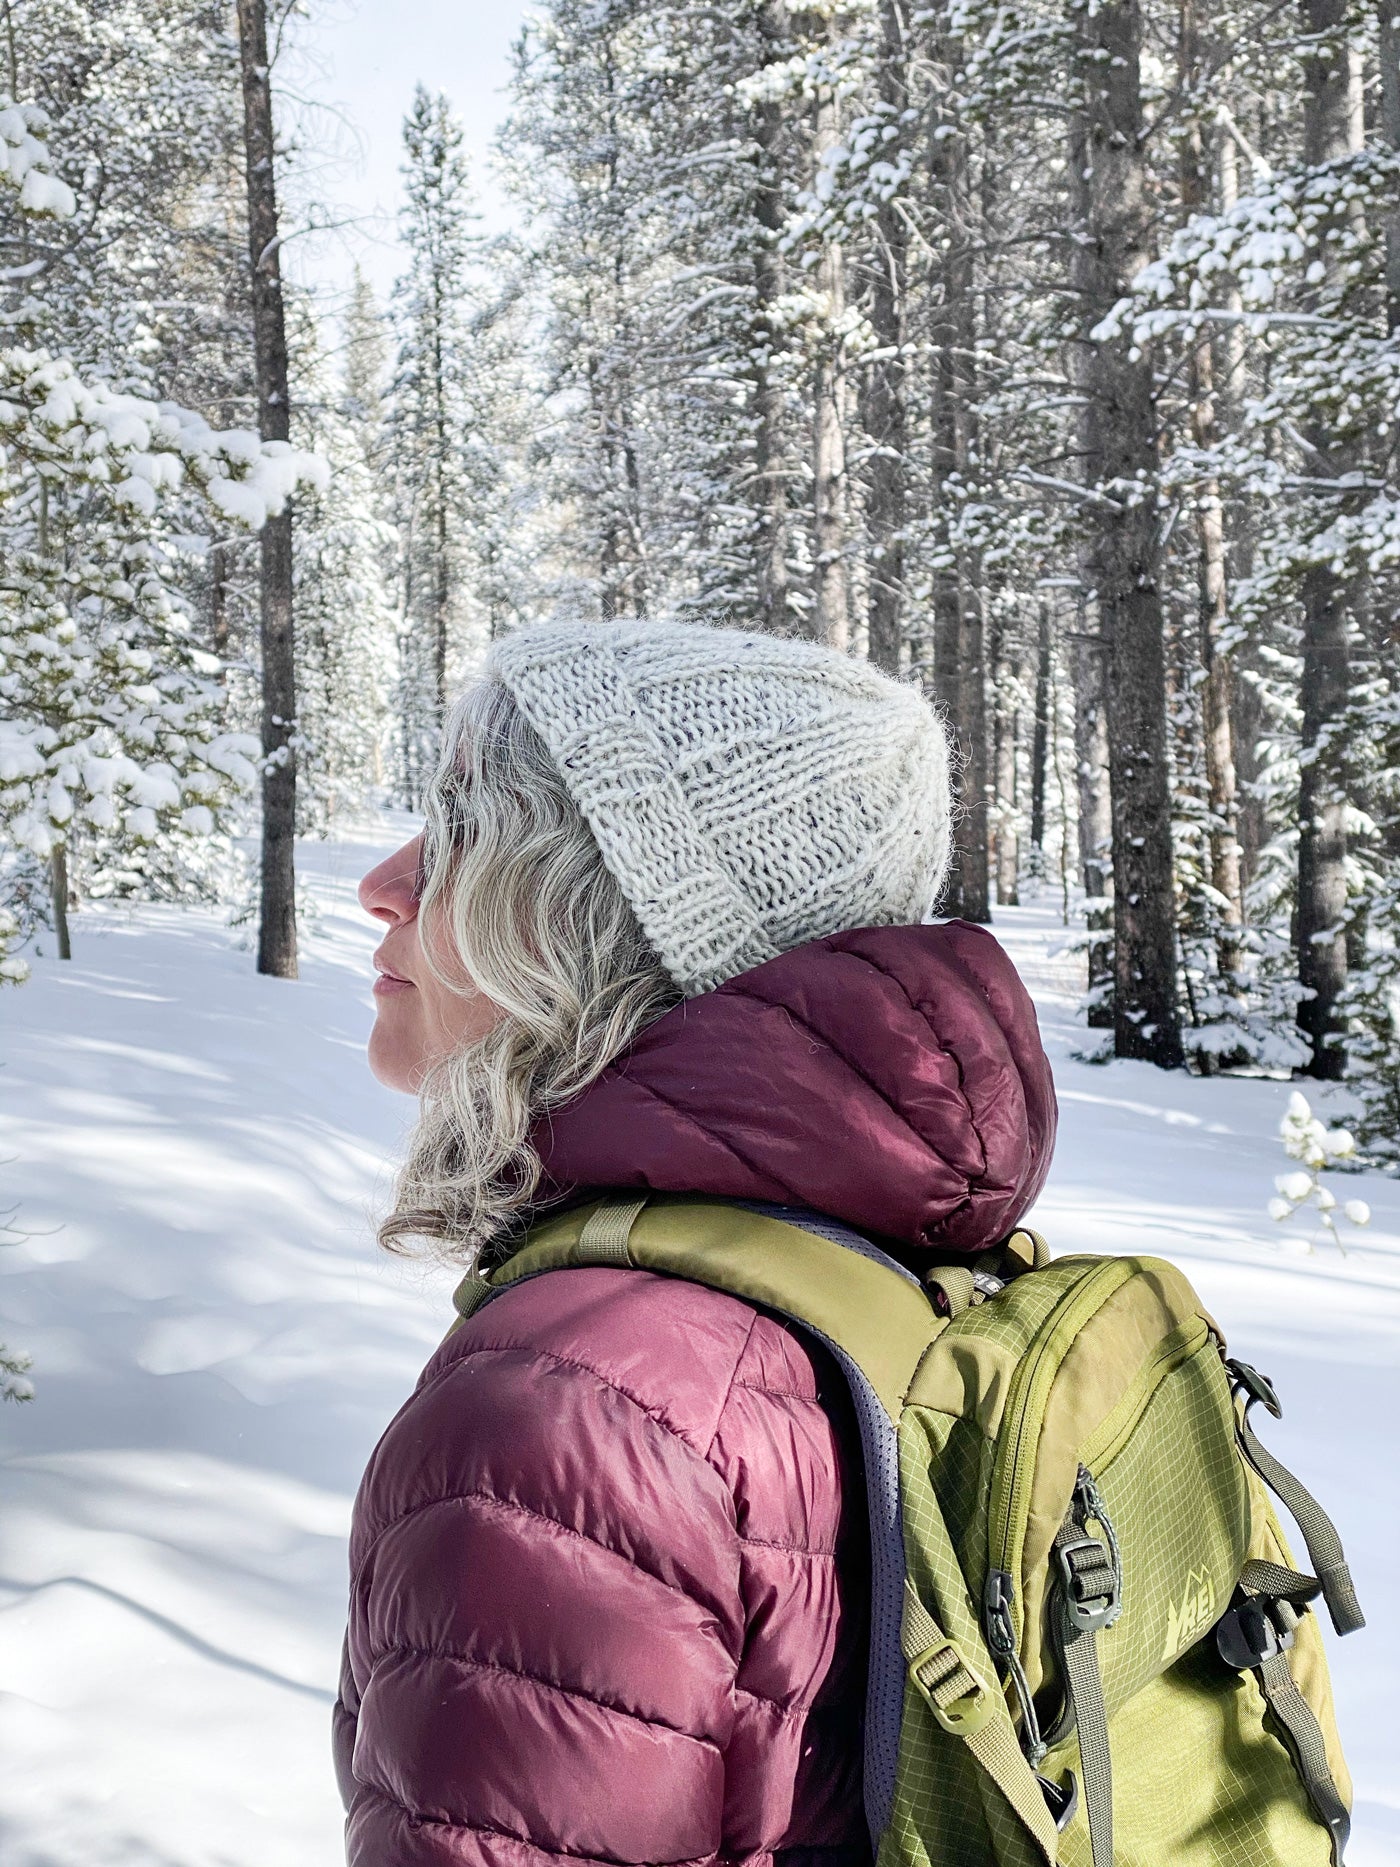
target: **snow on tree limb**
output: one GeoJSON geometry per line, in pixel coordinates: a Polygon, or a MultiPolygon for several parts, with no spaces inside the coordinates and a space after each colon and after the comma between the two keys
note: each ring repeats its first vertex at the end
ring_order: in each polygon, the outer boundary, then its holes
{"type": "Polygon", "coordinates": [[[66,183],[52,171],[48,148],[39,135],[49,128],[47,114],[37,106],[19,104],[0,92],[0,181],[17,190],[20,208],[34,217],[69,220],[77,213],[76,197],[66,183]]]}

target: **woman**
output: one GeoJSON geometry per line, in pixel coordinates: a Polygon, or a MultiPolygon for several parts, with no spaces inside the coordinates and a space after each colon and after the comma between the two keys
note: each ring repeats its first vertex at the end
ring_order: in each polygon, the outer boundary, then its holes
{"type": "MultiPolygon", "coordinates": [[[[808,644],[686,625],[550,623],[504,638],[450,721],[423,834],[365,877],[361,901],[383,924],[370,1063],[383,1082],[421,1095],[422,1113],[384,1241],[424,1237],[461,1261],[508,1255],[537,1209],[620,1186],[710,1194],[856,1228],[914,1267],[932,1248],[975,1251],[1007,1234],[1041,1186],[1054,1132],[1053,1092],[1028,998],[992,937],[963,923],[927,926],[949,856],[948,756],[938,717],[914,691],[845,656],[808,644]]],[[[351,1611],[335,1739],[354,1867],[578,1858],[615,1863],[869,1861],[861,1794],[866,1554],[859,1452],[840,1375],[817,1344],[727,1294],[631,1269],[587,1268],[523,1282],[448,1337],[372,1457],[355,1511],[351,1611]]]]}

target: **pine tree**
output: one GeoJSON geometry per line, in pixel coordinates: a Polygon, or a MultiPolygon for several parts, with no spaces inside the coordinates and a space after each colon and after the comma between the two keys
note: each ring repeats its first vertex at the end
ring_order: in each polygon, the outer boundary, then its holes
{"type": "Polygon", "coordinates": [[[371,284],[358,263],[353,268],[351,293],[344,322],[343,339],[344,373],[344,405],[346,416],[360,425],[366,455],[375,454],[381,445],[389,362],[389,341],[384,319],[371,284]]]}
{"type": "Polygon", "coordinates": [[[396,613],[393,600],[396,536],[373,462],[383,450],[378,425],[366,411],[375,408],[381,377],[375,366],[373,307],[362,279],[352,300],[343,385],[334,380],[310,306],[294,304],[291,362],[298,391],[292,432],[299,445],[330,462],[329,484],[299,498],[294,550],[298,711],[298,817],[301,833],[325,831],[339,814],[361,810],[385,786],[392,757],[392,698],[397,675],[396,613]]]}
{"type": "MultiPolygon", "coordinates": [[[[280,977],[297,977],[295,874],[296,786],[296,717],[293,514],[290,500],[262,526],[260,599],[262,802],[258,971],[280,977]]],[[[264,441],[286,447],[290,436],[291,411],[285,306],[282,293],[281,247],[266,0],[236,0],[242,85],[250,282],[259,432],[264,441]]]]}
{"type": "MultiPolygon", "coordinates": [[[[33,908],[33,862],[48,863],[59,952],[66,957],[73,851],[81,849],[90,876],[108,889],[150,885],[177,892],[233,796],[252,778],[248,742],[223,730],[215,661],[197,647],[182,578],[182,526],[193,510],[220,527],[261,527],[300,482],[321,479],[321,465],[293,449],[266,448],[245,431],[219,431],[173,402],[157,403],[84,378],[69,360],[40,349],[0,346],[0,799],[7,943],[28,931],[15,905],[33,908]]],[[[43,112],[0,99],[0,181],[12,190],[13,211],[35,222],[34,245],[51,240],[44,227],[76,220],[81,202],[49,160],[43,112]]],[[[45,265],[24,275],[62,293],[62,274],[45,265]]],[[[47,319],[37,294],[21,308],[31,329],[47,319]]],[[[11,958],[3,977],[18,976],[11,958]]]]}
{"type": "Polygon", "coordinates": [[[388,424],[401,548],[401,754],[405,798],[416,805],[434,758],[450,687],[484,643],[485,631],[472,595],[470,536],[496,489],[492,457],[481,419],[480,392],[484,360],[475,347],[482,320],[475,271],[480,242],[473,229],[476,213],[460,128],[447,99],[419,87],[404,127],[406,201],[400,221],[409,267],[396,288],[394,315],[398,341],[388,424]]]}

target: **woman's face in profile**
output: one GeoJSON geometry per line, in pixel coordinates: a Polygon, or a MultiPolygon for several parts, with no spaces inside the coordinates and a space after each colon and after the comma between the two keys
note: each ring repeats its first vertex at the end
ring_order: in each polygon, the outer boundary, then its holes
{"type": "Polygon", "coordinates": [[[486,1035],[496,1022],[496,1007],[472,986],[463,969],[460,986],[446,984],[427,964],[422,948],[419,909],[423,839],[421,833],[372,869],[359,884],[360,905],[387,929],[374,956],[376,1021],[369,1041],[368,1058],[373,1075],[388,1087],[416,1094],[429,1067],[453,1051],[486,1035]]]}

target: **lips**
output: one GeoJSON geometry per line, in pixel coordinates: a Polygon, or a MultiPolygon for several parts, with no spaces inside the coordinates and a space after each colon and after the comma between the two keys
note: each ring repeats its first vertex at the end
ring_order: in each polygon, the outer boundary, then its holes
{"type": "Polygon", "coordinates": [[[414,989],[412,981],[396,973],[379,954],[375,953],[373,963],[377,974],[373,989],[377,995],[391,995],[401,991],[414,989]]]}

